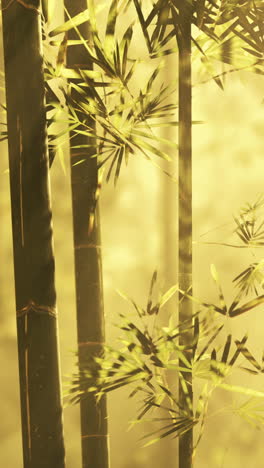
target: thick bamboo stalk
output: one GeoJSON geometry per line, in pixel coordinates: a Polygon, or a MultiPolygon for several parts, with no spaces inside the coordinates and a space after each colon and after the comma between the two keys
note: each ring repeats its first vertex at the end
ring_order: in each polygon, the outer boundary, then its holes
{"type": "Polygon", "coordinates": [[[39,0],[30,0],[16,1],[2,0],[3,35],[4,49],[10,178],[12,216],[16,303],[21,407],[24,468],[64,468],[64,450],[57,339],[57,327],[56,298],[54,280],[54,260],[52,244],[52,228],[49,183],[44,89],[43,62],[41,48],[39,0]]]}
{"type": "MultiPolygon", "coordinates": [[[[96,152],[96,141],[84,135],[73,136],[72,135],[70,152],[71,162],[71,181],[74,239],[77,318],[77,325],[80,373],[91,357],[102,353],[105,338],[104,325],[103,292],[101,258],[101,249],[99,215],[98,204],[95,209],[95,200],[98,183],[97,159],[89,157],[96,152]],[[86,145],[94,142],[94,147],[74,149],[73,146],[86,145]],[[94,221],[93,226],[90,219],[94,212],[94,221]],[[78,164],[82,159],[83,163],[78,164]]],[[[108,468],[108,433],[107,420],[106,397],[104,397],[98,403],[93,395],[87,395],[80,403],[82,454],[82,468],[108,468]]],[[[81,45],[68,47],[67,56],[67,66],[74,67],[82,66],[91,70],[92,65],[87,58],[87,54],[84,47],[81,45]]],[[[64,4],[71,17],[85,10],[87,6],[87,0],[65,0],[64,4]]],[[[87,22],[78,28],[84,39],[89,39],[89,28],[87,22]]],[[[73,29],[69,34],[69,39],[80,39],[73,29]]],[[[90,127],[95,128],[93,120],[88,118],[90,127]]],[[[79,99],[74,90],[72,94],[73,99],[79,99]]]]}
{"type": "MultiPolygon", "coordinates": [[[[191,5],[187,2],[183,2],[179,9],[180,19],[180,30],[178,39],[179,53],[179,288],[191,294],[192,282],[192,115],[191,70],[191,5]]],[[[190,429],[179,438],[179,468],[192,468],[193,431],[190,429]]],[[[186,413],[190,413],[190,407],[192,404],[192,372],[182,374],[189,390],[189,403],[187,403],[185,395],[180,382],[179,387],[179,394],[180,402],[186,413]]],[[[179,322],[192,325],[192,302],[186,298],[179,305],[179,322]]],[[[187,331],[181,336],[180,345],[189,346],[192,340],[192,331],[187,331]]],[[[186,350],[185,354],[189,362],[191,357],[190,350],[186,350]]]]}

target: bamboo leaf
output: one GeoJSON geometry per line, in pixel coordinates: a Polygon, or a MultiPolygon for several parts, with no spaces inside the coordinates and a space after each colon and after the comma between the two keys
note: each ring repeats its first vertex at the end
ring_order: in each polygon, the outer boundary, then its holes
{"type": "MultiPolygon", "coordinates": [[[[49,36],[53,37],[59,34],[64,33],[79,26],[84,23],[90,20],[90,10],[88,7],[87,9],[71,18],[67,21],[61,25],[50,31],[49,36]]],[[[96,11],[98,13],[104,9],[106,5],[102,4],[97,6],[96,11]]]]}
{"type": "Polygon", "coordinates": [[[67,31],[64,35],[64,37],[60,44],[57,57],[56,64],[56,74],[60,72],[61,69],[66,62],[67,44],[68,37],[67,36],[67,31]]]}
{"type": "MultiPolygon", "coordinates": [[[[179,437],[181,435],[185,433],[197,423],[196,421],[190,418],[182,418],[175,418],[175,422],[163,428],[164,432],[158,437],[144,444],[144,448],[151,445],[172,434],[175,434],[175,437],[179,437]],[[168,429],[170,430],[165,430],[168,429]]],[[[152,433],[147,435],[146,437],[149,437],[157,432],[158,431],[156,431],[152,433]]]]}
{"type": "Polygon", "coordinates": [[[259,391],[249,388],[233,385],[228,384],[224,383],[220,383],[219,382],[218,387],[223,388],[223,389],[233,393],[239,393],[244,395],[248,395],[254,397],[264,398],[264,392],[259,391]]]}
{"type": "Polygon", "coordinates": [[[233,366],[235,363],[238,357],[241,352],[242,347],[243,347],[246,342],[249,336],[245,335],[244,336],[240,342],[237,341],[236,346],[237,344],[237,349],[234,354],[229,363],[229,366],[233,366]]]}
{"type": "Polygon", "coordinates": [[[196,3],[197,21],[197,26],[198,28],[202,28],[203,24],[205,9],[205,0],[197,0],[196,3]]]}
{"type": "Polygon", "coordinates": [[[151,45],[150,37],[149,36],[145,21],[141,7],[139,0],[134,0],[135,7],[138,15],[138,17],[141,27],[146,43],[149,53],[151,53],[152,52],[151,45]]]}
{"type": "Polygon", "coordinates": [[[227,307],[225,302],[223,293],[219,279],[219,277],[216,269],[214,265],[212,263],[211,268],[211,274],[218,288],[219,293],[220,307],[222,311],[223,315],[227,313],[227,307]]]}
{"type": "Polygon", "coordinates": [[[73,17],[61,25],[50,31],[49,36],[53,37],[59,34],[64,33],[88,21],[89,21],[90,17],[89,9],[87,7],[87,9],[73,17]]]}
{"type": "Polygon", "coordinates": [[[164,306],[171,298],[175,293],[177,290],[178,292],[178,285],[174,285],[165,293],[161,296],[160,303],[160,307],[164,306]]]}
{"type": "Polygon", "coordinates": [[[232,336],[233,335],[229,334],[226,341],[223,352],[221,362],[226,363],[229,355],[231,344],[232,336]]]}
{"type": "Polygon", "coordinates": [[[263,403],[257,398],[251,397],[239,406],[236,406],[234,409],[235,413],[237,414],[247,421],[248,423],[252,425],[256,428],[260,429],[260,425],[264,425],[264,412],[263,414],[264,408],[263,403]]]}
{"type": "Polygon", "coordinates": [[[221,331],[222,330],[224,325],[220,325],[222,326],[219,326],[208,341],[207,343],[202,350],[197,358],[197,361],[199,361],[206,352],[211,344],[213,343],[215,339],[221,331]]]}
{"type": "Polygon", "coordinates": [[[244,313],[256,307],[264,302],[264,295],[262,295],[244,304],[238,308],[233,310],[230,313],[230,317],[235,317],[244,313]]]}
{"type": "Polygon", "coordinates": [[[255,367],[258,371],[262,371],[262,367],[261,367],[253,356],[247,348],[237,340],[235,340],[235,342],[239,350],[250,363],[253,367],[255,367]]]}
{"type": "MultiPolygon", "coordinates": [[[[105,47],[106,56],[111,60],[113,56],[114,52],[115,40],[114,34],[115,36],[115,30],[118,11],[117,13],[118,0],[112,0],[109,10],[106,27],[105,38],[104,49],[105,47]]],[[[119,67],[118,65],[119,72],[120,74],[120,57],[118,61],[119,67]]],[[[118,48],[118,44],[116,44],[117,50],[118,48]]]]}

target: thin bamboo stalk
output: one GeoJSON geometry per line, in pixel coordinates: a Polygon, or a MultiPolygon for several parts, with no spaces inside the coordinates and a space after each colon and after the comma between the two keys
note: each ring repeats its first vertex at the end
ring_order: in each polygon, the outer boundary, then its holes
{"type": "MultiPolygon", "coordinates": [[[[161,257],[162,276],[164,283],[164,291],[168,290],[171,286],[177,282],[178,263],[175,262],[175,257],[177,254],[177,246],[175,242],[175,237],[177,234],[174,220],[175,216],[177,193],[176,184],[164,172],[168,172],[168,161],[163,161],[163,167],[164,171],[160,171],[160,179],[161,183],[160,190],[160,216],[161,220],[160,227],[161,247],[160,251],[161,257]]],[[[164,456],[164,449],[166,452],[166,468],[176,468],[178,464],[177,456],[174,454],[177,449],[177,439],[173,438],[167,437],[160,448],[158,453],[164,456]]],[[[172,310],[177,310],[177,300],[176,296],[171,299],[169,303],[164,306],[162,313],[159,317],[159,322],[161,326],[168,326],[172,310]]],[[[166,66],[164,69],[164,81],[166,85],[172,81],[172,74],[174,74],[174,57],[166,56],[166,66]]],[[[175,387],[175,374],[169,371],[165,377],[170,389],[175,387]]],[[[162,137],[172,141],[174,137],[174,129],[165,127],[162,137]]],[[[169,166],[170,174],[174,173],[176,166],[175,162],[170,161],[169,166]]]]}
{"type": "MultiPolygon", "coordinates": [[[[87,361],[93,356],[100,355],[103,351],[103,344],[105,339],[104,322],[103,293],[101,257],[100,222],[98,203],[95,208],[96,192],[98,188],[98,178],[97,159],[89,157],[96,152],[96,144],[95,139],[80,134],[76,136],[71,135],[70,146],[71,183],[74,237],[75,275],[76,283],[77,328],[78,338],[78,359],[80,372],[87,365],[87,361]],[[93,147],[73,149],[73,146],[85,145],[94,143],[93,147]],[[92,226],[91,219],[94,215],[94,221],[92,226]]],[[[108,468],[109,464],[108,457],[108,435],[106,397],[102,397],[97,403],[94,395],[88,394],[80,403],[82,454],[82,468],[108,468]]],[[[83,66],[87,69],[92,69],[92,65],[87,58],[87,54],[84,47],[80,45],[67,48],[67,66],[74,67],[83,66]]],[[[65,6],[71,18],[87,8],[87,0],[64,0],[65,6]]],[[[87,22],[79,27],[79,31],[84,39],[89,39],[89,28],[87,22]]],[[[75,30],[70,30],[68,39],[79,39],[75,30]]],[[[94,122],[86,116],[87,123],[91,128],[95,128],[94,122]]],[[[73,90],[72,95],[73,99],[79,99],[73,90]]]]}
{"type": "Polygon", "coordinates": [[[43,62],[41,48],[39,0],[30,0],[16,1],[2,0],[2,9],[7,113],[11,200],[17,324],[19,370],[24,468],[65,468],[58,351],[57,342],[57,325],[56,298],[54,278],[54,259],[52,243],[52,227],[49,182],[44,86],[43,62]]]}
{"type": "MultiPolygon", "coordinates": [[[[191,5],[187,2],[183,2],[179,9],[180,25],[180,29],[178,37],[179,55],[179,288],[191,294],[192,282],[192,115],[191,70],[191,5]]],[[[190,429],[179,438],[179,468],[192,468],[193,431],[190,429]]],[[[180,382],[179,385],[179,400],[182,407],[186,413],[190,414],[190,407],[192,404],[192,374],[184,372],[183,376],[189,392],[189,403],[187,404],[186,397],[180,382]]],[[[192,324],[192,301],[186,298],[179,305],[179,323],[192,324]]],[[[192,331],[184,333],[181,337],[180,344],[188,347],[192,339],[192,331]]],[[[185,354],[189,361],[191,357],[190,350],[186,350],[185,354]]]]}

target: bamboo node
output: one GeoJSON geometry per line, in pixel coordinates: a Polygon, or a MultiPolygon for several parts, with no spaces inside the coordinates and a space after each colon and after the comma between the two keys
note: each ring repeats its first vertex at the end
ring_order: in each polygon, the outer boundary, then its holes
{"type": "Polygon", "coordinates": [[[14,3],[14,0],[10,0],[6,6],[1,8],[2,12],[3,11],[7,10],[12,3],[14,3]]]}
{"type": "Polygon", "coordinates": [[[91,434],[87,435],[82,435],[81,437],[82,439],[93,438],[108,437],[109,437],[109,434],[91,434]]]}
{"type": "Polygon", "coordinates": [[[1,10],[4,11],[8,9],[15,1],[23,6],[28,9],[29,9],[36,11],[39,15],[40,13],[40,9],[34,5],[30,4],[27,4],[25,1],[21,0],[10,0],[5,7],[2,7],[1,10]]]}
{"type": "Polygon", "coordinates": [[[40,12],[39,8],[34,5],[26,3],[25,1],[21,0],[16,0],[17,2],[26,8],[29,9],[36,11],[37,13],[41,13],[40,12]]]}
{"type": "Polygon", "coordinates": [[[98,345],[104,345],[105,343],[106,342],[91,341],[87,341],[85,342],[79,342],[78,345],[80,347],[98,345]]]}
{"type": "Polygon", "coordinates": [[[89,248],[93,248],[100,249],[102,248],[101,245],[97,244],[89,243],[85,244],[83,244],[75,245],[75,250],[77,250],[89,248]]]}
{"type": "Polygon", "coordinates": [[[17,311],[17,317],[27,316],[28,314],[33,312],[36,314],[45,315],[49,315],[55,318],[57,317],[56,307],[45,306],[37,304],[32,300],[30,300],[28,304],[22,308],[18,310],[17,311]]]}

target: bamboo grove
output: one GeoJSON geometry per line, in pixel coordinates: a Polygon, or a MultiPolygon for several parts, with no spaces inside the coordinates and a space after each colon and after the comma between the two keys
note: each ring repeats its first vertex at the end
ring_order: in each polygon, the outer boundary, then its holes
{"type": "MultiPolygon", "coordinates": [[[[192,120],[192,71],[195,66],[203,68],[211,80],[224,91],[224,76],[240,69],[263,75],[264,37],[264,9],[262,1],[206,0],[117,0],[97,2],[90,0],[64,1],[65,22],[54,29],[50,21],[55,3],[50,0],[2,0],[3,39],[5,66],[7,132],[2,132],[2,139],[8,137],[13,236],[18,347],[24,468],[61,468],[65,466],[57,334],[57,322],[49,179],[49,167],[60,152],[62,138],[69,137],[76,292],[78,366],[68,396],[71,402],[80,403],[83,468],[109,468],[106,393],[130,385],[132,397],[140,397],[143,404],[136,421],[161,408],[168,416],[159,419],[159,426],[146,445],[171,435],[179,438],[178,468],[193,468],[196,448],[203,434],[209,402],[216,387],[245,395],[245,403],[235,412],[262,425],[263,419],[254,405],[264,394],[254,389],[227,384],[226,380],[241,357],[247,359],[247,367],[240,365],[241,371],[259,375],[263,373],[263,365],[246,346],[247,334],[239,340],[224,332],[229,319],[246,313],[264,302],[258,290],[263,283],[263,260],[252,263],[234,279],[234,286],[238,289],[230,306],[226,304],[216,267],[210,269],[218,292],[218,303],[208,303],[193,296],[192,255],[192,125],[201,123],[192,120]],[[178,160],[177,184],[179,189],[178,212],[178,276],[170,289],[154,300],[158,284],[157,271],[152,276],[146,308],[123,296],[132,304],[135,314],[131,319],[129,314],[120,316],[122,343],[119,347],[105,345],[102,272],[101,268],[99,199],[101,184],[109,182],[117,183],[124,165],[138,156],[148,159],[150,163],[159,166],[161,160],[178,160]],[[157,327],[156,318],[162,308],[174,294],[178,294],[178,308],[167,327],[157,327]],[[174,83],[164,84],[162,80],[167,55],[177,56],[178,66],[174,83]],[[136,55],[133,42],[135,26],[140,27],[146,53],[142,59],[136,55]],[[137,76],[142,60],[151,62],[152,71],[143,83],[137,76]],[[167,383],[167,370],[173,370],[178,384],[178,394],[167,383]],[[175,129],[174,142],[162,137],[161,130],[167,127],[175,129]],[[105,29],[98,23],[98,14],[106,17],[105,29]],[[194,400],[196,379],[203,381],[194,400]],[[220,72],[219,63],[226,65],[225,72],[220,72]],[[194,437],[194,425],[198,435],[194,437]]],[[[264,204],[261,196],[254,204],[247,204],[234,219],[233,235],[241,241],[232,245],[237,248],[255,248],[264,245],[262,213],[264,204]]]]}

